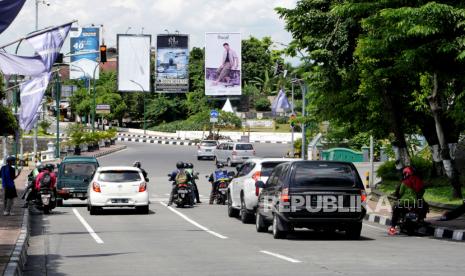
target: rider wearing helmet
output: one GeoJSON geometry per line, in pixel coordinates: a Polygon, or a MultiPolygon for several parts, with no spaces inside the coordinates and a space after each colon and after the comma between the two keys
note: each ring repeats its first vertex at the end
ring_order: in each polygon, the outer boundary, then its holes
{"type": "Polygon", "coordinates": [[[198,175],[195,175],[193,170],[194,166],[192,163],[186,163],[185,166],[186,171],[192,176],[192,183],[194,195],[195,199],[197,203],[201,203],[199,196],[199,194],[198,187],[197,187],[195,179],[198,179],[198,175]]]}
{"type": "Polygon", "coordinates": [[[210,176],[208,180],[212,185],[212,190],[211,190],[209,203],[210,205],[213,204],[214,199],[217,192],[218,180],[223,178],[227,178],[227,172],[228,171],[224,170],[224,166],[222,163],[218,163],[216,164],[217,168],[210,176]]]}
{"type": "Polygon", "coordinates": [[[141,162],[139,161],[135,161],[133,165],[135,167],[140,169],[143,175],[145,180],[147,181],[148,179],[148,174],[141,166],[141,162]]]}
{"type": "Polygon", "coordinates": [[[428,209],[425,201],[424,203],[423,196],[425,191],[423,182],[420,177],[416,174],[412,166],[406,166],[402,171],[403,179],[400,186],[396,191],[394,196],[396,197],[397,201],[393,206],[392,213],[391,226],[388,231],[388,235],[393,235],[397,234],[396,227],[399,219],[403,213],[403,212],[407,210],[407,207],[412,207],[416,208],[420,210],[420,220],[423,220],[426,216],[428,209]]]}
{"type": "Polygon", "coordinates": [[[56,167],[52,164],[46,164],[37,177],[35,183],[35,188],[38,192],[40,190],[41,186],[48,185],[50,189],[55,189],[56,185],[57,178],[55,173],[53,172],[55,168],[56,167]]]}
{"type": "Polygon", "coordinates": [[[5,216],[12,215],[11,210],[14,202],[14,198],[18,197],[14,181],[19,174],[17,175],[14,167],[16,160],[15,156],[8,156],[6,159],[6,164],[0,168],[0,174],[2,181],[2,186],[4,190],[4,210],[3,215],[5,216]]]}
{"type": "Polygon", "coordinates": [[[187,179],[189,183],[192,183],[193,179],[191,174],[187,171],[185,169],[186,166],[184,162],[180,161],[179,160],[176,164],[176,168],[178,168],[170,174],[170,176],[169,180],[174,182],[172,184],[172,189],[171,191],[169,200],[168,205],[172,205],[173,200],[177,185],[176,180],[177,175],[182,172],[182,173],[186,173],[187,179]]]}

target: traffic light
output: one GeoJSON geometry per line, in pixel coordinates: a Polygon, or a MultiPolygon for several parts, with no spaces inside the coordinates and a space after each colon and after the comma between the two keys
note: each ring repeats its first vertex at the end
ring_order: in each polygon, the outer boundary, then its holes
{"type": "Polygon", "coordinates": [[[107,60],[107,46],[103,44],[101,45],[100,46],[100,61],[101,63],[105,63],[107,60]]]}

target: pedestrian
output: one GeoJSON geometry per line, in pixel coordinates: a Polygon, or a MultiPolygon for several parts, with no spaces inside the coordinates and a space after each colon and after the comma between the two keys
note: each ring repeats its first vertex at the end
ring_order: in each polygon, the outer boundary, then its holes
{"type": "Polygon", "coordinates": [[[16,175],[14,165],[17,159],[13,156],[9,156],[6,160],[6,164],[1,167],[0,171],[2,182],[2,187],[4,191],[4,210],[3,215],[5,216],[14,215],[11,211],[13,204],[14,200],[17,196],[17,193],[14,181],[14,179],[20,174],[16,175]]]}

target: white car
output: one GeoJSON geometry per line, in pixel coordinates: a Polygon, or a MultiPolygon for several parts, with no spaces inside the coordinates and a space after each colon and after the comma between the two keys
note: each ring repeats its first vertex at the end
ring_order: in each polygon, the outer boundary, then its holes
{"type": "Polygon", "coordinates": [[[99,167],[88,187],[88,194],[87,205],[91,215],[94,215],[104,207],[135,207],[140,213],[149,214],[149,195],[147,189],[147,184],[140,169],[134,167],[124,166],[117,166],[113,167],[99,167]]]}
{"type": "Polygon", "coordinates": [[[271,174],[272,170],[279,164],[295,160],[296,159],[282,158],[264,158],[262,159],[254,158],[246,161],[238,170],[237,176],[232,180],[228,188],[228,215],[231,217],[235,217],[239,215],[243,223],[250,223],[254,221],[255,210],[257,206],[260,189],[255,186],[256,181],[261,181],[266,182],[271,174]]]}
{"type": "Polygon", "coordinates": [[[203,158],[207,158],[214,159],[215,157],[215,151],[218,145],[219,145],[218,141],[214,140],[204,140],[198,145],[197,154],[197,160],[201,160],[203,158]]]}

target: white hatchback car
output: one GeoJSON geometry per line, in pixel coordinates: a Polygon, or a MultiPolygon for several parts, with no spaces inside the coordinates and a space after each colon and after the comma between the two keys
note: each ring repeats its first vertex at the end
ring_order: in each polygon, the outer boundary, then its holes
{"type": "Polygon", "coordinates": [[[114,167],[99,167],[88,187],[88,194],[87,205],[91,215],[95,215],[100,210],[104,207],[135,207],[140,213],[149,214],[149,195],[147,189],[147,184],[140,169],[134,167],[124,166],[116,166],[114,167]]]}
{"type": "Polygon", "coordinates": [[[282,158],[264,158],[262,159],[254,158],[246,161],[238,170],[237,176],[231,182],[228,188],[228,215],[231,217],[235,217],[239,215],[243,223],[252,223],[254,219],[255,210],[257,206],[260,189],[255,186],[256,181],[261,181],[266,182],[271,174],[272,170],[279,164],[295,160],[296,159],[282,158]]]}

